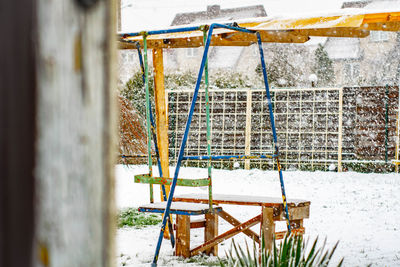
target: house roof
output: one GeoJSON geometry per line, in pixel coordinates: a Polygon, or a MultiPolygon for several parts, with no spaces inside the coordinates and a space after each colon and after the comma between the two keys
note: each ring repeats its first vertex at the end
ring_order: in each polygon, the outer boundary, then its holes
{"type": "Polygon", "coordinates": [[[329,38],[326,44],[325,45],[325,50],[326,50],[328,54],[330,59],[334,60],[353,59],[357,59],[361,57],[360,40],[357,38],[329,38]]]}
{"type": "Polygon", "coordinates": [[[208,22],[212,20],[213,22],[222,21],[232,20],[245,18],[258,17],[263,17],[267,16],[263,5],[258,5],[241,7],[237,8],[221,9],[219,5],[211,5],[213,6],[208,6],[206,11],[193,12],[181,13],[177,13],[170,26],[181,25],[196,23],[204,23],[208,22]]]}
{"type": "Polygon", "coordinates": [[[345,8],[363,8],[367,5],[373,1],[371,0],[357,0],[355,1],[349,1],[343,2],[343,3],[341,7],[342,9],[345,8]]]}

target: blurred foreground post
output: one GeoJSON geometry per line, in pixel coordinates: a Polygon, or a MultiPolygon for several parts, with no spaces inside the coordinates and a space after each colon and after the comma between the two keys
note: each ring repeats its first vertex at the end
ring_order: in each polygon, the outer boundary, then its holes
{"type": "Polygon", "coordinates": [[[30,0],[2,1],[0,9],[1,26],[8,25],[1,44],[2,57],[6,59],[0,65],[1,88],[0,103],[0,152],[1,171],[0,188],[0,266],[112,266],[114,259],[113,223],[114,219],[113,166],[115,159],[116,103],[113,95],[114,81],[115,10],[112,0],[66,0],[62,1],[30,0]]]}

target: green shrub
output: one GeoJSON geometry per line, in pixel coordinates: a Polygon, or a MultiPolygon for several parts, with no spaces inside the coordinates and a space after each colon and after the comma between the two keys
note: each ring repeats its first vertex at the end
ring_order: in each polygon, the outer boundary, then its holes
{"type": "Polygon", "coordinates": [[[156,225],[160,223],[162,219],[161,215],[157,214],[149,214],[143,213],[138,211],[137,208],[128,208],[121,211],[118,216],[118,226],[119,228],[126,227],[130,227],[141,228],[145,226],[154,225],[156,225]]]}
{"type": "Polygon", "coordinates": [[[187,71],[188,72],[178,73],[170,73],[165,75],[165,88],[170,89],[175,89],[185,87],[189,87],[190,89],[194,88],[194,86],[196,82],[197,77],[194,73],[187,71]]]}
{"type": "MultiPolygon", "coordinates": [[[[233,240],[232,247],[228,253],[226,253],[228,263],[220,262],[220,266],[255,267],[281,267],[328,266],[337,247],[338,243],[330,250],[325,250],[325,241],[321,248],[317,249],[318,238],[314,240],[312,247],[308,250],[307,245],[302,236],[286,235],[278,249],[274,241],[273,251],[271,252],[265,250],[265,245],[263,237],[261,255],[256,245],[251,253],[246,243],[246,253],[241,247],[236,245],[233,240]],[[234,249],[235,256],[233,253],[234,249]]],[[[343,258],[342,258],[337,266],[341,266],[343,262],[343,258]]]]}
{"type": "MultiPolygon", "coordinates": [[[[146,114],[145,97],[145,92],[143,80],[141,72],[135,72],[132,77],[120,90],[121,95],[125,98],[129,100],[132,104],[136,111],[138,111],[139,115],[145,118],[146,114]]],[[[154,109],[154,80],[153,75],[149,72],[149,89],[151,104],[154,109]]]]}
{"type": "Polygon", "coordinates": [[[254,84],[250,81],[248,77],[240,73],[228,72],[218,72],[216,73],[211,75],[210,80],[210,85],[214,87],[222,89],[233,88],[254,88],[254,84]]]}

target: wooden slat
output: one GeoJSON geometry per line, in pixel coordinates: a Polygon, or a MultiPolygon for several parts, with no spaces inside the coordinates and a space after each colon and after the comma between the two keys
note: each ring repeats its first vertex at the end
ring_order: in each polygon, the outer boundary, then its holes
{"type": "MultiPolygon", "coordinates": [[[[295,207],[290,207],[288,208],[289,214],[289,219],[292,220],[296,220],[309,218],[310,211],[310,207],[308,204],[307,206],[295,207]]],[[[278,213],[276,214],[274,214],[274,220],[277,221],[285,221],[286,219],[285,215],[284,214],[284,210],[282,206],[278,211],[278,213]]]]}
{"type": "MultiPolygon", "coordinates": [[[[190,224],[190,228],[192,229],[203,228],[205,227],[205,220],[201,221],[197,221],[193,222],[191,220],[190,224]]],[[[172,229],[176,230],[177,229],[177,225],[175,224],[173,226],[174,228],[172,229]]]]}
{"type": "MultiPolygon", "coordinates": [[[[227,213],[228,212],[222,210],[218,215],[233,226],[237,226],[241,224],[241,222],[239,221],[231,215],[227,213]]],[[[242,232],[245,234],[259,244],[260,244],[260,240],[259,235],[250,229],[246,229],[242,232]]]]}
{"type": "Polygon", "coordinates": [[[190,218],[189,216],[181,215],[177,215],[177,224],[178,226],[176,232],[176,240],[175,255],[177,256],[181,256],[185,258],[191,257],[190,256],[190,218]]]}
{"type": "Polygon", "coordinates": [[[194,221],[196,222],[191,222],[190,224],[190,228],[193,229],[200,228],[204,228],[206,224],[206,222],[204,221],[194,221]]]}
{"type": "MultiPolygon", "coordinates": [[[[236,205],[255,206],[278,207],[282,207],[282,199],[280,198],[269,197],[255,196],[237,195],[217,194],[213,194],[213,203],[218,204],[229,204],[236,205]]],[[[208,204],[208,194],[183,194],[185,195],[174,196],[174,201],[184,202],[201,203],[208,204]]],[[[305,200],[289,199],[287,202],[288,207],[310,206],[310,201],[305,200]]]]}
{"type": "MultiPolygon", "coordinates": [[[[306,228],[302,227],[297,229],[292,229],[291,232],[292,234],[297,235],[303,234],[305,233],[305,229],[306,228]]],[[[279,231],[281,232],[276,232],[275,235],[275,239],[278,240],[283,239],[287,232],[288,231],[279,231]]]]}
{"type": "MultiPolygon", "coordinates": [[[[170,212],[172,214],[195,215],[200,215],[204,214],[209,213],[209,206],[207,205],[195,203],[179,203],[173,202],[171,203],[170,212]]],[[[167,203],[168,202],[158,202],[156,203],[152,203],[138,207],[138,211],[143,212],[164,213],[167,203]]],[[[222,209],[223,208],[217,206],[213,206],[214,212],[219,213],[222,209]]]]}
{"type": "Polygon", "coordinates": [[[214,246],[219,243],[222,242],[227,239],[230,238],[246,229],[247,229],[260,222],[261,216],[262,215],[259,215],[241,224],[222,234],[218,236],[191,250],[191,256],[194,256],[199,254],[203,251],[209,248],[214,246]]]}
{"type": "MultiPolygon", "coordinates": [[[[147,174],[139,174],[141,175],[136,175],[134,176],[134,180],[137,184],[138,183],[159,184],[168,185],[172,184],[173,179],[172,178],[162,177],[154,177],[150,176],[147,174]]],[[[187,186],[194,187],[207,186],[211,183],[210,182],[208,178],[203,178],[199,179],[177,179],[177,185],[180,186],[187,186]]]]}

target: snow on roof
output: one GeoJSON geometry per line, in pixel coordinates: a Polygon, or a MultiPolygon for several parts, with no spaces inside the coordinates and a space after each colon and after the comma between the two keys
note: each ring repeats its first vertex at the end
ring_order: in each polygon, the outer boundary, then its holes
{"type": "Polygon", "coordinates": [[[400,1],[398,0],[386,0],[382,1],[374,1],[364,7],[364,9],[373,10],[392,10],[399,9],[400,11],[400,1]]]}
{"type": "Polygon", "coordinates": [[[236,65],[238,61],[243,50],[243,47],[214,47],[213,50],[211,57],[210,55],[210,60],[209,67],[212,68],[234,68],[236,65]]]}
{"type": "Polygon", "coordinates": [[[328,54],[330,59],[336,60],[343,59],[357,59],[361,57],[360,40],[357,38],[329,38],[325,46],[325,50],[326,50],[328,54]]]}
{"type": "Polygon", "coordinates": [[[218,21],[226,21],[243,18],[259,17],[263,17],[267,15],[263,6],[262,5],[248,6],[241,7],[237,8],[221,9],[219,5],[211,5],[213,6],[208,6],[206,11],[191,12],[183,13],[177,13],[171,24],[172,25],[180,25],[196,23],[205,23],[211,21],[213,22],[218,21]]]}

